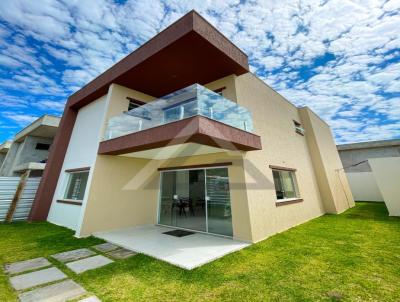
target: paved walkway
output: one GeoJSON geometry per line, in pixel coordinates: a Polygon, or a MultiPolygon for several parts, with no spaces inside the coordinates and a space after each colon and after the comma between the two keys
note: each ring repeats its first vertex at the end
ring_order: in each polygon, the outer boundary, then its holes
{"type": "MultiPolygon", "coordinates": [[[[95,296],[90,296],[84,288],[72,280],[61,270],[53,265],[45,258],[41,257],[33,259],[5,265],[4,270],[9,277],[11,286],[15,289],[21,302],[62,302],[81,298],[80,302],[99,302],[100,300],[95,296]]],[[[99,244],[101,245],[92,246],[93,250],[84,248],[51,255],[52,258],[58,261],[78,275],[87,271],[99,268],[114,262],[110,257],[116,260],[127,258],[136,254],[136,253],[113,244],[109,243],[99,244]]]]}

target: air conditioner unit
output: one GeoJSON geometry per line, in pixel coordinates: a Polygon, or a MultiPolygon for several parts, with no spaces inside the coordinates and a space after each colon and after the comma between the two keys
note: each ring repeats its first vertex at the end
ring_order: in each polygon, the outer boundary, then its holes
{"type": "Polygon", "coordinates": [[[305,135],[305,131],[304,128],[303,128],[300,126],[296,126],[295,129],[296,132],[302,135],[305,135]]]}

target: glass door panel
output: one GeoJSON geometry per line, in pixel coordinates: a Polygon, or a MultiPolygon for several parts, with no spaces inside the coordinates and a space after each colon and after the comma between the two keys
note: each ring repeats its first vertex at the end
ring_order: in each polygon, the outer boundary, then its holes
{"type": "Polygon", "coordinates": [[[205,198],[205,187],[204,170],[182,170],[180,171],[174,171],[162,172],[161,177],[161,197],[159,217],[159,223],[165,225],[201,231],[206,231],[205,198]]]}
{"type": "Polygon", "coordinates": [[[229,236],[232,236],[232,220],[230,196],[228,169],[226,168],[219,168],[215,169],[207,169],[206,172],[207,208],[208,232],[218,234],[229,236]]]}

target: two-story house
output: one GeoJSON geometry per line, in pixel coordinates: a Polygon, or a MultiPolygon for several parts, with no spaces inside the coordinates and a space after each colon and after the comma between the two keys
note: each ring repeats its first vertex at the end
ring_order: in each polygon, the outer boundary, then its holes
{"type": "Polygon", "coordinates": [[[51,153],[30,216],[30,220],[44,220],[73,229],[78,237],[87,236],[97,232],[146,225],[156,225],[224,236],[249,242],[255,242],[326,213],[340,213],[354,205],[353,200],[329,126],[308,108],[298,108],[276,92],[249,71],[248,56],[193,10],[69,97],[51,153]]]}

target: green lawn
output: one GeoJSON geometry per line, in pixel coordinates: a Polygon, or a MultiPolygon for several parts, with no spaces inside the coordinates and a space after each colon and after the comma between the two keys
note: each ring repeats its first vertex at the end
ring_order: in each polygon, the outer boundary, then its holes
{"type": "MultiPolygon", "coordinates": [[[[277,235],[252,246],[192,271],[186,271],[143,255],[139,255],[78,276],[73,275],[63,265],[59,265],[68,275],[104,301],[254,301],[400,301],[400,219],[388,217],[384,203],[358,203],[356,207],[340,215],[326,215],[277,235]]],[[[46,223],[17,223],[10,225],[0,224],[0,264],[44,256],[48,256],[54,253],[92,245],[100,241],[94,238],[76,239],[71,231],[46,223]]],[[[16,295],[9,285],[5,275],[0,271],[0,301],[16,301],[16,295]]]]}

